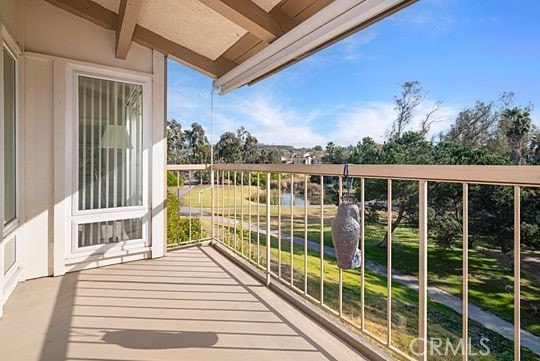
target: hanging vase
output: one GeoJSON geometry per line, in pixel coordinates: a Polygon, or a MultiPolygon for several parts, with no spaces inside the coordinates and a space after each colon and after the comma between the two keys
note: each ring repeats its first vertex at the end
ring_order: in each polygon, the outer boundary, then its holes
{"type": "Polygon", "coordinates": [[[357,203],[348,199],[344,199],[337,209],[337,213],[332,223],[332,238],[338,266],[343,269],[360,268],[360,250],[358,249],[360,232],[361,230],[360,224],[359,207],[357,203]]]}

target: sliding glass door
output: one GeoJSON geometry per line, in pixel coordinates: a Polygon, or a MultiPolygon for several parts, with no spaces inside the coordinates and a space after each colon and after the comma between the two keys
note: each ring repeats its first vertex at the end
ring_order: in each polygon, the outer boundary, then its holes
{"type": "Polygon", "coordinates": [[[112,245],[145,239],[145,201],[146,197],[144,184],[147,174],[143,156],[144,148],[143,85],[139,84],[82,75],[77,75],[77,151],[76,174],[77,181],[74,205],[74,215],[76,216],[75,251],[107,249],[106,245],[112,245]]]}

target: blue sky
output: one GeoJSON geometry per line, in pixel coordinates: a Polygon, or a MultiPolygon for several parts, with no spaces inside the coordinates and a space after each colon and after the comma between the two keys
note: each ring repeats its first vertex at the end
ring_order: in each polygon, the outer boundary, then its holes
{"type": "MultiPolygon", "coordinates": [[[[432,135],[445,130],[460,110],[478,100],[496,100],[504,91],[514,91],[517,104],[534,104],[533,123],[540,124],[540,0],[421,0],[416,4],[253,86],[241,88],[224,96],[215,95],[213,138],[214,143],[224,131],[232,131],[243,125],[263,143],[302,146],[326,145],[329,141],[344,145],[355,144],[365,136],[370,136],[381,143],[395,116],[392,101],[404,81],[419,80],[431,100],[418,110],[417,119],[429,109],[434,101],[441,101],[442,105],[432,130],[432,135]]],[[[168,118],[175,118],[185,126],[199,121],[210,134],[210,103],[211,79],[173,61],[169,61],[168,118]]]]}

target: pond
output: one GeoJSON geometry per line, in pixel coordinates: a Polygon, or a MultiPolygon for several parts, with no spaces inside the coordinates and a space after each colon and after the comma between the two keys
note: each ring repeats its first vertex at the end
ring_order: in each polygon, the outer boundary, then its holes
{"type": "MultiPolygon", "coordinates": [[[[284,205],[290,205],[291,203],[291,194],[289,193],[282,193],[281,196],[281,204],[284,205]]],[[[294,196],[294,205],[297,206],[303,206],[304,204],[304,198],[302,197],[294,196]]],[[[309,199],[307,202],[307,205],[310,205],[309,199]]]]}

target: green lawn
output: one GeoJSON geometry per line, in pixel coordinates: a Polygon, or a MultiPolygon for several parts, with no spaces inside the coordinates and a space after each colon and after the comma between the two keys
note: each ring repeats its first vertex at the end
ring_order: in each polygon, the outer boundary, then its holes
{"type": "MultiPolygon", "coordinates": [[[[416,337],[418,332],[418,293],[394,282],[392,282],[392,344],[401,350],[408,350],[410,341],[416,337]]],[[[365,279],[365,325],[367,330],[379,340],[384,340],[386,336],[386,319],[387,281],[385,277],[366,270],[365,279]]],[[[437,303],[428,301],[428,337],[448,338],[456,344],[461,335],[461,315],[450,309],[437,303]]],[[[480,358],[484,360],[512,360],[513,342],[487,329],[473,321],[470,321],[470,334],[473,346],[477,352],[479,338],[484,337],[490,338],[491,355],[480,358]]],[[[343,272],[343,312],[346,317],[359,325],[360,321],[360,270],[348,270],[343,272]]],[[[327,256],[324,261],[324,303],[336,311],[338,308],[339,272],[334,259],[327,256]]],[[[251,245],[248,240],[249,236],[247,231],[243,234],[237,229],[236,242],[236,251],[244,253],[248,258],[251,250],[251,259],[256,265],[258,248],[260,265],[264,268],[266,264],[266,236],[261,235],[257,246],[257,233],[251,233],[251,245]]],[[[307,259],[308,295],[320,300],[320,256],[318,252],[308,251],[307,259]]],[[[303,247],[295,246],[293,255],[293,282],[296,287],[303,290],[305,272],[303,247]]],[[[281,250],[281,273],[284,280],[290,284],[290,267],[291,263],[290,242],[282,241],[281,250]]],[[[278,239],[271,237],[271,268],[274,273],[278,274],[278,239]]],[[[234,230],[225,230],[226,236],[224,243],[234,248],[234,230]]],[[[522,347],[522,360],[535,360],[536,355],[522,347]]],[[[461,360],[459,353],[456,357],[434,355],[431,360],[461,360]]]]}
{"type": "MultiPolygon", "coordinates": [[[[511,270],[497,259],[477,249],[470,249],[469,254],[469,301],[513,323],[513,275],[511,270]]],[[[440,250],[430,243],[428,250],[428,283],[458,296],[462,295],[462,255],[461,244],[458,243],[452,250],[440,250]]],[[[392,268],[415,276],[418,272],[418,233],[414,227],[402,225],[394,231],[392,238],[392,268]]],[[[215,209],[216,214],[225,214],[234,217],[234,204],[235,198],[237,203],[237,219],[241,218],[241,203],[244,207],[244,220],[248,222],[248,204],[252,209],[251,223],[257,224],[257,204],[249,201],[249,197],[256,192],[256,187],[244,186],[243,193],[240,186],[225,186],[215,187],[215,197],[220,200],[215,209]],[[222,194],[225,198],[225,208],[222,208],[222,194]]],[[[540,336],[540,314],[537,309],[540,304],[540,290],[539,277],[522,270],[521,292],[522,296],[522,316],[522,327],[540,336]]],[[[382,264],[386,264],[387,258],[386,250],[377,246],[386,231],[385,217],[379,221],[367,223],[365,229],[365,251],[366,259],[382,264]]],[[[316,242],[320,242],[320,211],[318,206],[308,207],[308,239],[316,242]]],[[[324,236],[324,244],[332,247],[331,232],[331,220],[335,214],[335,207],[325,205],[324,236]]],[[[299,237],[304,237],[304,207],[294,207],[294,234],[299,237]]],[[[282,231],[290,232],[290,206],[281,206],[282,231]]],[[[196,186],[182,201],[186,205],[191,197],[193,207],[197,207],[200,187],[196,186]]],[[[278,206],[271,206],[271,221],[272,229],[278,230],[278,206]]],[[[202,207],[210,207],[211,203],[210,190],[202,193],[202,207]]],[[[264,205],[259,205],[261,228],[266,220],[266,209],[264,205]]]]}
{"type": "MultiPolygon", "coordinates": [[[[513,272],[508,266],[476,249],[469,249],[469,301],[482,307],[513,323],[513,272]]],[[[461,297],[462,289],[462,255],[461,242],[452,249],[446,250],[437,249],[432,243],[428,247],[428,283],[461,297]]],[[[414,275],[418,275],[418,234],[416,230],[407,226],[399,226],[392,235],[392,268],[414,275]]],[[[528,317],[522,317],[522,327],[540,336],[540,314],[534,310],[540,303],[540,284],[536,283],[537,278],[522,269],[521,294],[523,300],[522,311],[528,317]]],[[[366,224],[365,237],[365,250],[366,258],[381,264],[387,264],[386,250],[378,246],[386,231],[386,225],[381,223],[366,224]]],[[[320,238],[320,226],[311,224],[308,228],[308,239],[319,242],[320,238]]],[[[332,246],[330,226],[328,223],[325,228],[325,244],[332,246]]],[[[295,224],[295,236],[303,236],[304,225],[302,221],[295,224]]],[[[287,225],[285,231],[289,229],[287,225]]]]}

